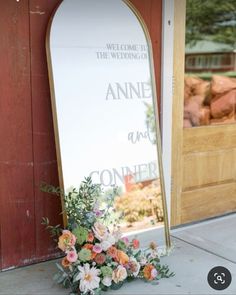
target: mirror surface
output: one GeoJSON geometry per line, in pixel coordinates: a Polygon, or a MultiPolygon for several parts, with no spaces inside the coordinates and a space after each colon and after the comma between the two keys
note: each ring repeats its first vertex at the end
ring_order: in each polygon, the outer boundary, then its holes
{"type": "Polygon", "coordinates": [[[163,207],[160,179],[160,167],[158,159],[157,134],[155,110],[157,110],[153,89],[153,82],[148,45],[142,26],[133,11],[122,1],[101,0],[97,1],[87,0],[64,0],[52,20],[49,41],[49,47],[52,70],[55,97],[53,102],[58,136],[58,152],[60,150],[61,165],[63,176],[64,188],[67,192],[73,187],[78,187],[84,177],[91,176],[93,182],[101,184],[104,191],[108,196],[113,186],[118,187],[119,195],[114,198],[113,205],[115,212],[111,212],[114,218],[119,217],[119,225],[123,233],[127,235],[135,235],[139,237],[143,246],[154,240],[160,245],[165,245],[165,233],[163,207]]]}

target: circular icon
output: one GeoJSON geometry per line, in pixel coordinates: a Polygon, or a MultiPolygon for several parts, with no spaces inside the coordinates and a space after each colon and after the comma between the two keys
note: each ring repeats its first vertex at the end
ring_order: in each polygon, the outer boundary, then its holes
{"type": "Polygon", "coordinates": [[[229,287],[230,283],[231,285],[232,277],[230,271],[226,268],[222,266],[218,266],[213,268],[209,271],[207,279],[208,279],[208,283],[213,289],[218,290],[223,290],[229,287]]]}

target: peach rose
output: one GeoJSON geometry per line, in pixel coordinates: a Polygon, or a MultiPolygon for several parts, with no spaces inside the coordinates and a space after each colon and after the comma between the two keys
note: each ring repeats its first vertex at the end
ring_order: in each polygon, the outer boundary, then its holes
{"type": "Polygon", "coordinates": [[[127,272],[125,268],[121,265],[120,265],[113,271],[112,275],[112,279],[116,284],[120,282],[125,280],[127,277],[127,272]]]}
{"type": "Polygon", "coordinates": [[[117,255],[117,248],[113,246],[111,247],[107,250],[107,254],[114,259],[116,259],[117,255]]]}
{"type": "Polygon", "coordinates": [[[119,264],[123,265],[128,263],[129,262],[129,258],[127,254],[124,252],[120,250],[117,250],[116,258],[115,258],[119,264]]]}
{"type": "Polygon", "coordinates": [[[58,246],[63,252],[64,250],[64,252],[69,250],[75,245],[76,241],[76,237],[68,230],[63,230],[62,235],[59,237],[58,246]]]}
{"type": "Polygon", "coordinates": [[[144,275],[144,278],[150,281],[154,279],[153,275],[151,274],[153,274],[153,270],[155,269],[153,265],[152,264],[148,264],[144,267],[143,271],[144,275]]]}
{"type": "Polygon", "coordinates": [[[62,266],[65,268],[69,267],[71,264],[68,260],[67,257],[64,257],[61,262],[62,266]]]}
{"type": "Polygon", "coordinates": [[[94,233],[96,238],[101,241],[102,240],[104,240],[107,236],[108,232],[107,227],[102,224],[103,223],[97,222],[96,222],[93,227],[93,231],[94,233]]]}

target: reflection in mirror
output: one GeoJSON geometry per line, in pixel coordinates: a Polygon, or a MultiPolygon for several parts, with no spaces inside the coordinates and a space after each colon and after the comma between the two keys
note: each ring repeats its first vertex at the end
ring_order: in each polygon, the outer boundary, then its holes
{"type": "Polygon", "coordinates": [[[112,209],[109,213],[124,234],[139,237],[143,246],[154,240],[160,245],[164,245],[168,234],[167,221],[165,203],[163,204],[164,193],[161,188],[163,183],[161,165],[158,158],[160,151],[159,129],[156,125],[156,98],[153,90],[155,87],[151,73],[150,52],[144,31],[137,17],[124,1],[102,0],[98,1],[68,0],[63,2],[57,11],[53,19],[50,32],[49,47],[55,97],[53,101],[56,130],[58,134],[58,147],[63,175],[64,187],[66,191],[78,186],[85,177],[90,176],[94,183],[100,183],[105,194],[100,203],[112,202],[112,209]],[[115,186],[117,193],[115,196],[110,192],[115,186]]]}
{"type": "Polygon", "coordinates": [[[236,0],[225,1],[187,0],[186,5],[186,37],[185,60],[185,75],[184,112],[184,128],[207,125],[217,125],[222,124],[235,123],[236,113],[235,114],[236,98],[236,13],[236,0]]]}

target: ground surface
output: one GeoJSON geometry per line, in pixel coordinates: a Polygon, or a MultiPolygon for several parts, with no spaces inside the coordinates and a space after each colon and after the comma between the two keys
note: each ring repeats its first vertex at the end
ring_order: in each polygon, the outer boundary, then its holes
{"type": "MultiPolygon", "coordinates": [[[[175,248],[172,254],[168,257],[162,258],[162,262],[169,264],[170,268],[177,274],[174,278],[160,280],[159,285],[154,285],[140,281],[136,281],[125,285],[118,291],[107,292],[106,295],[153,295],[162,294],[168,295],[176,294],[180,295],[189,294],[197,295],[224,294],[236,294],[236,258],[235,254],[236,246],[236,214],[191,226],[183,229],[176,230],[172,232],[172,238],[175,248]],[[232,283],[226,290],[220,291],[213,290],[207,283],[207,275],[210,269],[216,266],[223,266],[229,269],[232,275],[232,283]]],[[[0,274],[0,295],[52,295],[69,294],[68,290],[62,289],[52,282],[52,277],[55,270],[54,261],[43,263],[11,271],[4,272],[0,274]]]]}

